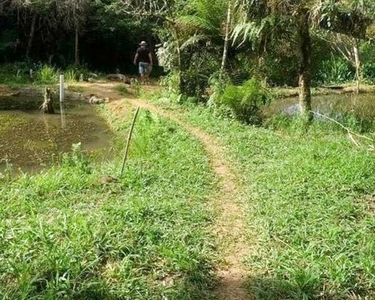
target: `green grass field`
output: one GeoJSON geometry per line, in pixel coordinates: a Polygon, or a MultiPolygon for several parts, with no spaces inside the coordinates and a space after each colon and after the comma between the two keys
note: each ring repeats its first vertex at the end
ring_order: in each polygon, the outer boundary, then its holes
{"type": "Polygon", "coordinates": [[[218,137],[231,153],[230,157],[242,175],[244,186],[244,200],[248,205],[248,225],[252,236],[248,246],[253,250],[246,262],[251,275],[248,281],[248,290],[259,299],[373,299],[375,295],[375,233],[374,229],[375,221],[375,154],[364,147],[358,148],[353,145],[344,131],[326,124],[315,123],[308,132],[304,133],[293,123],[275,130],[246,126],[234,121],[216,117],[206,108],[190,108],[183,110],[185,119],[218,137]]]}
{"type": "MultiPolygon", "coordinates": [[[[113,180],[108,175],[118,177],[125,137],[129,127],[129,120],[124,121],[107,110],[102,110],[102,114],[110,123],[117,136],[114,146],[115,158],[105,163],[96,163],[76,146],[72,153],[63,156],[59,165],[39,175],[2,176],[0,187],[0,299],[164,299],[211,299],[216,280],[214,272],[221,258],[216,249],[217,240],[210,231],[216,215],[209,198],[216,193],[217,183],[209,164],[207,156],[199,142],[178,126],[144,110],[137,124],[129,162],[124,177],[113,180]]],[[[200,107],[177,106],[180,117],[216,137],[228,152],[227,158],[240,178],[239,186],[247,214],[250,254],[244,262],[249,271],[247,291],[258,299],[371,299],[375,297],[375,238],[375,192],[375,155],[365,147],[356,148],[344,131],[332,125],[316,123],[306,132],[300,129],[298,122],[272,123],[274,129],[248,126],[217,116],[207,109],[200,107]]],[[[169,109],[174,108],[164,100],[161,105],[169,109]]]]}
{"type": "MultiPolygon", "coordinates": [[[[164,299],[206,299],[213,282],[214,240],[208,229],[214,216],[207,204],[207,199],[216,183],[203,150],[197,141],[173,124],[143,111],[138,121],[129,162],[124,176],[118,182],[102,178],[119,173],[121,158],[102,164],[96,163],[80,152],[78,147],[70,154],[64,156],[59,165],[44,173],[36,175],[23,175],[18,178],[3,177],[0,186],[0,299],[164,299]]],[[[112,125],[118,134],[115,153],[120,157],[129,123],[113,119],[112,125]]]]}

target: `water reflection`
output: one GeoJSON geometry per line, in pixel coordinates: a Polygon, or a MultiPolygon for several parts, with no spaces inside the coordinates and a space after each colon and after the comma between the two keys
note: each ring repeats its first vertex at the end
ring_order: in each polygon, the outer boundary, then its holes
{"type": "Polygon", "coordinates": [[[66,128],[66,107],[65,102],[60,102],[60,109],[61,123],[61,127],[62,129],[66,128]]]}
{"type": "MultiPolygon", "coordinates": [[[[354,94],[332,95],[317,96],[313,97],[312,104],[313,110],[322,114],[340,117],[349,113],[362,120],[375,119],[375,95],[371,93],[368,94],[362,94],[358,95],[354,94]]],[[[279,99],[272,102],[269,106],[264,109],[264,112],[267,117],[278,114],[293,115],[300,111],[298,96],[294,98],[279,99]]]]}
{"type": "Polygon", "coordinates": [[[61,152],[67,152],[71,150],[72,144],[81,143],[83,150],[91,151],[105,150],[110,146],[112,137],[111,131],[103,119],[100,118],[93,107],[85,103],[77,102],[60,103],[59,113],[50,115],[42,113],[38,110],[27,111],[15,110],[0,111],[0,172],[5,169],[7,163],[11,163],[15,169],[20,168],[25,171],[34,171],[44,167],[50,163],[53,157],[57,157],[61,152]]]}

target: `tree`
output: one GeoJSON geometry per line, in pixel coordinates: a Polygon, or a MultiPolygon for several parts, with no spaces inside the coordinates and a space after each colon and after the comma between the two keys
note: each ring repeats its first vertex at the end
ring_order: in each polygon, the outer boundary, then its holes
{"type": "Polygon", "coordinates": [[[208,41],[221,47],[223,47],[222,55],[221,72],[224,72],[227,65],[229,48],[231,47],[230,43],[232,27],[233,4],[233,0],[218,0],[214,2],[207,0],[195,0],[190,2],[189,9],[185,11],[185,15],[181,16],[178,21],[183,26],[189,38],[184,42],[189,45],[193,42],[208,41]]]}
{"type": "Polygon", "coordinates": [[[374,23],[375,1],[367,0],[347,0],[349,1],[327,2],[321,6],[319,22],[320,27],[327,29],[331,32],[328,40],[332,43],[334,48],[342,54],[346,60],[354,66],[356,71],[356,91],[358,95],[360,90],[361,74],[361,60],[359,46],[361,41],[367,38],[366,37],[368,28],[374,23]]]}
{"type": "Polygon", "coordinates": [[[48,19],[50,15],[55,0],[37,0],[33,1],[25,0],[11,0],[12,7],[17,9],[24,13],[25,19],[31,18],[30,29],[28,36],[28,39],[26,49],[26,58],[29,59],[31,52],[36,31],[37,31],[37,22],[42,23],[43,19],[48,19]]]}
{"type": "Polygon", "coordinates": [[[288,33],[290,39],[292,32],[296,32],[297,40],[296,46],[298,47],[299,57],[299,100],[302,113],[308,122],[312,121],[311,100],[311,53],[312,49],[310,32],[316,12],[321,7],[321,0],[246,0],[238,3],[238,8],[244,12],[242,21],[233,33],[236,38],[242,36],[245,41],[248,37],[253,40],[261,39],[265,35],[269,35],[277,28],[291,28],[288,33]]]}
{"type": "Polygon", "coordinates": [[[58,13],[60,17],[62,23],[66,29],[70,30],[74,30],[75,41],[74,54],[75,60],[75,64],[77,67],[80,63],[79,48],[79,38],[84,30],[84,25],[87,19],[90,8],[91,0],[62,0],[57,2],[58,8],[58,13]]]}

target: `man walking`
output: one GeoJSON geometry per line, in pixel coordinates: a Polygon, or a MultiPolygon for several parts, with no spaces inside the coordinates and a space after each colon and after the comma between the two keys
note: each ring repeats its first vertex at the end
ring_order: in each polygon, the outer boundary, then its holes
{"type": "Polygon", "coordinates": [[[142,84],[146,84],[147,82],[152,69],[153,61],[152,55],[151,52],[148,47],[147,43],[144,41],[140,42],[140,46],[137,50],[137,52],[134,59],[134,64],[137,65],[138,63],[140,78],[141,76],[141,82],[142,84]]]}

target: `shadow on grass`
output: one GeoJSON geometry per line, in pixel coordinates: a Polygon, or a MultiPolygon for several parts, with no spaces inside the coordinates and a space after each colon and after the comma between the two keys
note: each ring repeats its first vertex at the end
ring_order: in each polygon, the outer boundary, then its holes
{"type": "Polygon", "coordinates": [[[272,278],[250,278],[248,281],[247,288],[249,295],[253,295],[248,299],[271,300],[311,300],[315,299],[326,300],[353,299],[374,299],[372,298],[367,298],[369,293],[364,290],[355,287],[349,288],[342,288],[330,286],[326,283],[323,283],[322,279],[317,277],[313,278],[308,278],[302,272],[300,277],[293,277],[288,280],[284,280],[272,278]]]}

